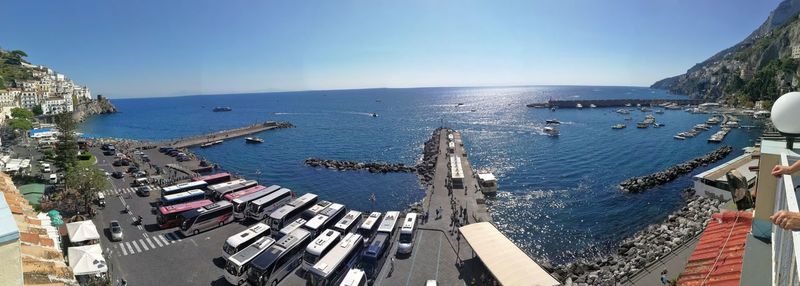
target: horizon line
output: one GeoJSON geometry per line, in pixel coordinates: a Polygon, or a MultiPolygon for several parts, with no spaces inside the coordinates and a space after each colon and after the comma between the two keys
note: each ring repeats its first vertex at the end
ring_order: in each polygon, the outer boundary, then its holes
{"type": "Polygon", "coordinates": [[[262,94],[287,93],[312,92],[339,91],[377,90],[380,89],[419,89],[442,88],[507,88],[530,87],[617,87],[651,88],[648,86],[622,85],[603,85],[593,84],[589,85],[571,84],[545,84],[541,85],[533,84],[525,84],[523,85],[487,85],[465,86],[429,86],[407,87],[369,87],[361,88],[317,89],[295,90],[275,90],[253,91],[246,91],[223,93],[225,92],[215,92],[173,95],[161,96],[122,97],[109,97],[102,93],[98,93],[98,95],[103,95],[104,98],[113,99],[137,99],[160,98],[174,98],[181,97],[204,96],[235,95],[262,94]]]}

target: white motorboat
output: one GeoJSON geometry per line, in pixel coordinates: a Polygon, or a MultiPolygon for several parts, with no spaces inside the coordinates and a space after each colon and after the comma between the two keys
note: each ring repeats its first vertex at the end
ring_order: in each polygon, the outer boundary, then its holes
{"type": "Polygon", "coordinates": [[[544,133],[548,135],[549,136],[559,136],[559,132],[557,128],[549,126],[547,126],[543,128],[544,133]]]}
{"type": "Polygon", "coordinates": [[[478,177],[478,182],[480,190],[484,195],[495,195],[497,191],[497,180],[495,176],[491,173],[480,173],[476,176],[478,177]]]}

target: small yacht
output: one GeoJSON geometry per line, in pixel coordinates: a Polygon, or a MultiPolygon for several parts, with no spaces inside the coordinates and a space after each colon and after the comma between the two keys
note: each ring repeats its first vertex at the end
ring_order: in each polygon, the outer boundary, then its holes
{"type": "Polygon", "coordinates": [[[679,134],[677,135],[676,135],[672,138],[679,140],[684,140],[687,138],[679,134]]]}
{"type": "Polygon", "coordinates": [[[622,114],[630,114],[630,112],[628,110],[624,109],[620,109],[616,110],[617,113],[622,114]]]}
{"type": "Polygon", "coordinates": [[[378,117],[377,113],[371,113],[371,116],[374,117],[378,117]]]}
{"type": "Polygon", "coordinates": [[[583,107],[583,105],[579,103],[577,104],[576,105],[577,110],[578,109],[582,109],[583,107]]]}
{"type": "Polygon", "coordinates": [[[659,128],[664,126],[664,124],[655,122],[652,124],[654,128],[659,128]]]}
{"type": "Polygon", "coordinates": [[[544,133],[545,133],[549,136],[556,137],[554,136],[559,136],[559,131],[555,127],[547,126],[543,128],[544,133]]]}
{"type": "Polygon", "coordinates": [[[625,107],[630,107],[633,105],[631,103],[627,103],[626,102],[625,107]]]}
{"type": "Polygon", "coordinates": [[[598,107],[594,104],[590,104],[590,108],[595,108],[598,107]]]}
{"type": "Polygon", "coordinates": [[[230,107],[214,107],[212,111],[215,112],[225,112],[232,111],[232,108],[230,107]]]}
{"type": "Polygon", "coordinates": [[[546,120],[546,123],[549,124],[561,124],[561,122],[559,120],[555,119],[550,119],[546,120]]]}
{"type": "Polygon", "coordinates": [[[644,122],[638,122],[637,124],[637,128],[648,128],[649,124],[644,122]]]}
{"type": "Polygon", "coordinates": [[[246,137],[245,140],[246,143],[252,143],[250,144],[258,143],[262,143],[264,142],[263,139],[256,137],[246,137]]]}
{"type": "Polygon", "coordinates": [[[626,128],[626,125],[624,124],[615,124],[617,125],[613,125],[612,128],[613,129],[622,129],[626,128]]]}
{"type": "Polygon", "coordinates": [[[557,106],[555,106],[551,108],[551,112],[552,110],[553,112],[557,110],[557,106]]]}
{"type": "Polygon", "coordinates": [[[632,117],[629,116],[629,117],[624,118],[624,120],[628,121],[632,120],[632,117]]]}
{"type": "Polygon", "coordinates": [[[660,109],[658,109],[654,112],[657,114],[663,114],[664,112],[664,110],[660,109]]]}
{"type": "Polygon", "coordinates": [[[497,180],[495,176],[491,173],[480,173],[476,176],[478,177],[478,182],[480,190],[484,195],[495,195],[497,191],[497,180]]]}
{"type": "Polygon", "coordinates": [[[720,123],[720,120],[715,116],[714,116],[710,118],[706,121],[706,124],[715,125],[720,123]]]}

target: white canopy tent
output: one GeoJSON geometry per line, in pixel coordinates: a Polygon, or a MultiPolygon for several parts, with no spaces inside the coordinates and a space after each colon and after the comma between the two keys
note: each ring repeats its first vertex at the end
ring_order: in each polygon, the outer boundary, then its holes
{"type": "Polygon", "coordinates": [[[70,241],[72,243],[99,239],[100,236],[94,224],[91,220],[81,221],[66,224],[70,241]]]}
{"type": "Polygon", "coordinates": [[[107,264],[102,254],[102,250],[100,244],[95,244],[86,246],[72,247],[68,248],[69,265],[75,275],[92,275],[107,272],[108,268],[107,264]]]}

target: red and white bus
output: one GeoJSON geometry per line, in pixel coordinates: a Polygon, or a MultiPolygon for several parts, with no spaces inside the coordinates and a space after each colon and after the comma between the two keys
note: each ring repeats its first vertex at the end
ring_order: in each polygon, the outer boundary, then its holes
{"type": "Polygon", "coordinates": [[[231,193],[229,193],[223,196],[223,199],[232,202],[234,199],[254,193],[258,192],[267,188],[268,187],[266,187],[262,185],[258,185],[238,191],[231,193]]]}
{"type": "Polygon", "coordinates": [[[225,172],[226,173],[218,173],[205,176],[196,177],[192,178],[192,181],[204,181],[208,184],[216,184],[226,182],[230,180],[231,179],[231,175],[230,174],[225,172]]]}
{"type": "Polygon", "coordinates": [[[158,208],[158,213],[156,218],[158,224],[161,229],[164,229],[174,227],[179,225],[183,222],[180,218],[180,214],[184,212],[192,210],[206,206],[212,204],[213,202],[209,200],[201,200],[180,204],[167,206],[163,206],[158,208]]]}
{"type": "Polygon", "coordinates": [[[194,235],[206,230],[222,226],[227,223],[233,221],[233,205],[229,202],[224,200],[197,209],[186,212],[181,215],[184,219],[180,227],[181,233],[186,236],[194,235]]]}

